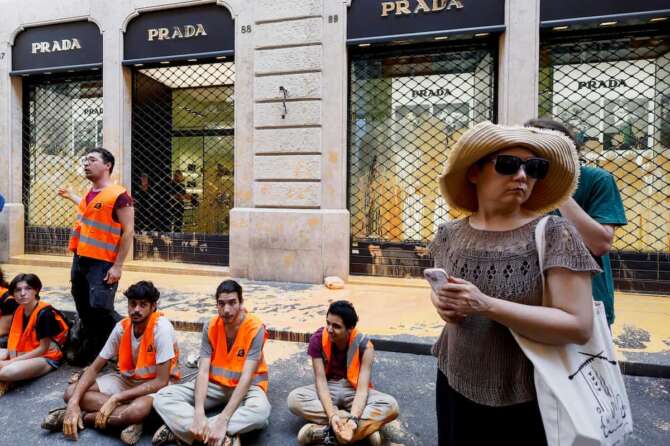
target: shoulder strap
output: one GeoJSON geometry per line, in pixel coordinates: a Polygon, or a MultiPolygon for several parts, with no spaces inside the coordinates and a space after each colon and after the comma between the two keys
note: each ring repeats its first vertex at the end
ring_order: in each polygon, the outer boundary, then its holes
{"type": "Polygon", "coordinates": [[[535,229],[535,239],[538,256],[540,272],[542,283],[543,296],[542,299],[543,306],[548,306],[549,302],[547,302],[546,289],[546,283],[544,271],[544,262],[546,247],[546,243],[545,236],[547,223],[550,217],[546,216],[541,218],[535,229]]]}

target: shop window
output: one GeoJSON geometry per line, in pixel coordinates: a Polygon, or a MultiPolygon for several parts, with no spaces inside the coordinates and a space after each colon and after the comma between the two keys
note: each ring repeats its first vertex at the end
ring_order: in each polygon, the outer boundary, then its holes
{"type": "Polygon", "coordinates": [[[76,206],[67,200],[57,198],[58,187],[62,186],[71,189],[78,195],[84,194],[90,185],[84,176],[81,160],[86,149],[102,145],[102,81],[99,74],[62,77],[56,76],[26,77],[24,83],[23,144],[23,201],[25,208],[25,253],[36,253],[66,255],[70,232],[76,217],[76,206]]]}
{"type": "Polygon", "coordinates": [[[351,273],[393,276],[418,276],[431,261],[427,254],[426,245],[432,238],[439,224],[447,219],[461,216],[449,208],[441,197],[436,179],[443,167],[450,147],[466,129],[478,122],[494,119],[495,101],[495,47],[490,43],[433,47],[399,47],[375,51],[365,50],[352,50],[350,72],[349,173],[348,195],[352,236],[351,273]]]}
{"type": "Polygon", "coordinates": [[[234,180],[234,64],[230,62],[137,69],[134,73],[133,102],[132,169],[133,194],[136,201],[136,231],[135,258],[227,265],[228,259],[229,213],[233,206],[234,180]]]}
{"type": "Polygon", "coordinates": [[[541,52],[539,114],[545,116],[551,115],[573,127],[581,147],[580,157],[585,164],[603,167],[614,176],[621,193],[629,224],[617,230],[613,247],[615,276],[651,280],[669,280],[659,277],[661,267],[657,253],[670,253],[670,32],[668,28],[630,28],[608,32],[582,32],[571,34],[563,32],[547,32],[542,35],[541,52]]]}

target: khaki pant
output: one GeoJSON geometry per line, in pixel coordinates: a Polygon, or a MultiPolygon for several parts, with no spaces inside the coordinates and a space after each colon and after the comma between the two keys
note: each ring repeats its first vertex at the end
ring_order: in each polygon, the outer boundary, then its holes
{"type": "MultiPolygon", "coordinates": [[[[364,437],[380,429],[386,424],[394,420],[399,415],[399,408],[395,399],[391,396],[370,388],[368,395],[367,402],[360,419],[359,427],[356,437],[364,437]],[[364,431],[359,434],[359,430],[364,431]]],[[[287,401],[289,409],[294,415],[302,417],[309,421],[326,426],[329,420],[318,397],[315,385],[309,385],[293,390],[289,395],[287,401]]],[[[329,393],[334,406],[340,409],[350,411],[356,392],[346,379],[328,381],[329,393]]]]}
{"type": "MultiPolygon", "coordinates": [[[[192,382],[165,387],[154,396],[153,407],[173,433],[181,440],[190,445],[195,439],[189,431],[195,412],[195,381],[192,382]]],[[[259,387],[251,385],[240,405],[229,420],[227,431],[231,436],[265,428],[269,423],[269,418],[271,407],[265,392],[259,387]]],[[[220,406],[222,410],[235,389],[224,387],[209,381],[204,407],[206,411],[220,406]]],[[[208,417],[210,427],[216,417],[208,417]]]]}

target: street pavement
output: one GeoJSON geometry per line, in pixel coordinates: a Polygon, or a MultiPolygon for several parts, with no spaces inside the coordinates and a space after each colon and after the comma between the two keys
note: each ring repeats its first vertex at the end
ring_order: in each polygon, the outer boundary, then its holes
{"type": "MultiPolygon", "coordinates": [[[[379,390],[392,394],[399,401],[401,416],[384,429],[385,446],[432,446],[437,444],[434,405],[436,363],[432,357],[378,351],[373,373],[373,381],[379,390]]],[[[48,410],[62,405],[62,393],[73,367],[63,366],[59,370],[14,390],[0,399],[0,446],[39,446],[73,446],[59,433],[47,433],[38,426],[48,410]]],[[[295,387],[312,383],[313,378],[305,344],[276,341],[269,341],[266,347],[266,355],[270,370],[270,401],[273,406],[270,425],[265,431],[243,437],[244,446],[281,446],[296,445],[295,435],[303,422],[288,411],[285,401],[288,394],[295,387]]],[[[633,446],[670,445],[670,380],[639,377],[625,377],[633,412],[636,432],[627,444],[633,446]]],[[[81,433],[78,444],[97,446],[122,445],[117,436],[87,429],[81,433]]],[[[183,359],[199,348],[200,333],[178,333],[183,359]]],[[[150,445],[151,434],[158,425],[154,419],[138,445],[150,445]]],[[[186,373],[194,370],[182,368],[186,373]]],[[[520,433],[524,422],[520,420],[520,433]]]]}
{"type": "MultiPolygon", "coordinates": [[[[261,317],[269,328],[290,333],[310,333],[323,324],[328,304],[334,300],[347,299],[354,304],[360,316],[359,328],[370,335],[419,347],[425,352],[438,336],[444,324],[437,315],[430,302],[430,290],[425,281],[418,279],[393,279],[369,277],[351,277],[343,290],[330,290],[321,285],[249,281],[242,279],[246,307],[261,317]]],[[[615,300],[616,320],[612,328],[619,359],[626,365],[646,364],[646,369],[631,367],[626,369],[628,373],[670,378],[670,297],[617,292],[615,300]]],[[[192,274],[165,273],[128,270],[124,271],[116,298],[115,308],[122,314],[126,313],[126,301],[121,292],[138,280],[151,280],[161,292],[159,307],[181,329],[198,329],[198,325],[216,311],[213,292],[221,281],[226,278],[224,270],[218,275],[194,275],[194,265],[190,265],[183,270],[192,274]]],[[[44,285],[43,298],[61,310],[74,310],[74,303],[70,294],[69,271],[66,257],[57,257],[63,261],[60,267],[11,264],[0,265],[9,279],[19,272],[33,272],[39,275],[44,285]]],[[[25,261],[32,261],[34,256],[25,256],[25,261]]]]}

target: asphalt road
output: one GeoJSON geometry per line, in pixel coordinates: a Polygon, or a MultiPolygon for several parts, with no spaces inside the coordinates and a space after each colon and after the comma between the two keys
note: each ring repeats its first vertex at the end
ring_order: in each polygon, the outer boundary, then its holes
{"type": "MultiPolygon", "coordinates": [[[[401,408],[401,417],[385,429],[386,445],[429,446],[436,445],[436,431],[434,413],[434,397],[435,361],[432,357],[380,352],[377,357],[373,378],[377,388],[395,396],[401,408]]],[[[53,446],[74,445],[58,433],[52,434],[40,429],[39,424],[49,409],[62,405],[62,393],[73,368],[64,366],[40,379],[17,388],[0,399],[0,445],[24,446],[43,445],[53,446]]],[[[273,358],[270,362],[271,378],[270,400],[273,407],[270,426],[263,432],[243,438],[243,445],[264,445],[273,446],[296,445],[295,435],[303,422],[288,412],[285,402],[288,394],[294,387],[311,383],[313,378],[309,363],[304,352],[306,345],[277,342],[271,342],[267,348],[273,358]]],[[[645,446],[670,444],[670,380],[635,377],[625,377],[633,410],[636,432],[627,444],[645,446]]],[[[80,436],[79,444],[101,446],[122,444],[117,436],[86,429],[80,436]]],[[[182,345],[182,350],[192,350],[197,343],[198,334],[183,335],[179,338],[189,338],[182,345]]],[[[150,438],[157,425],[155,420],[152,426],[147,426],[140,445],[150,445],[150,438]]]]}

